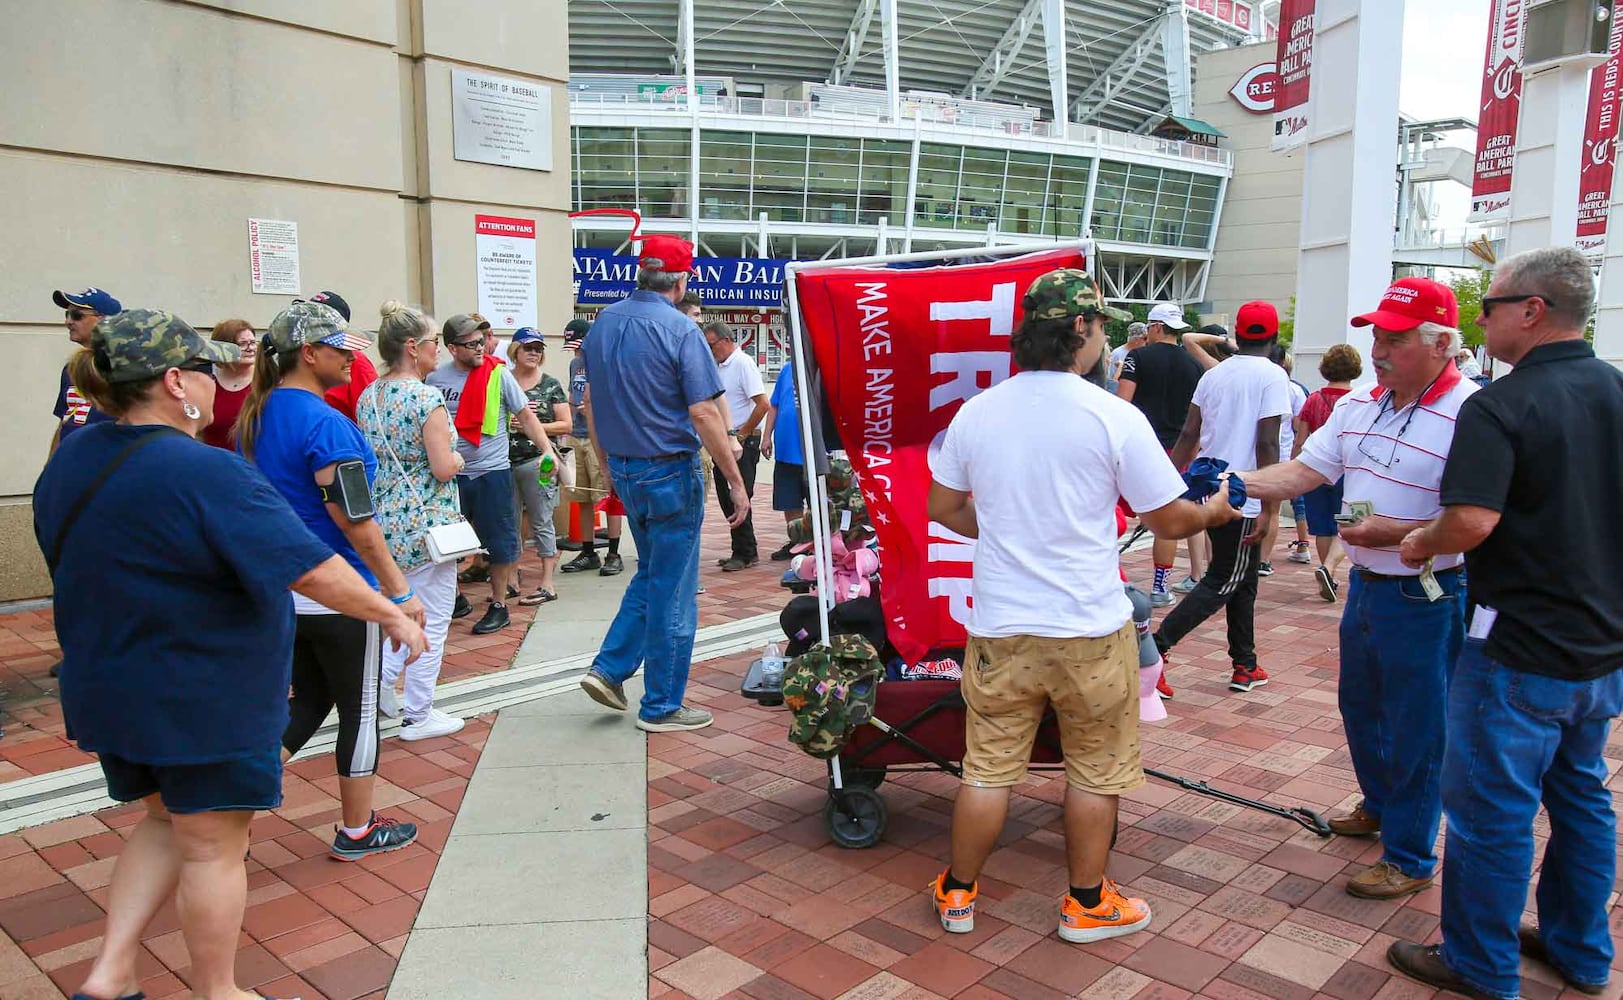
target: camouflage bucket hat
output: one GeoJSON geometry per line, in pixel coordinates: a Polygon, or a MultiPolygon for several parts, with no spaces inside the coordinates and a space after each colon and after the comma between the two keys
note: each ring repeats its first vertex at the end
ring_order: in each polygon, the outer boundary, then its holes
{"type": "Polygon", "coordinates": [[[1027,290],[1023,299],[1022,308],[1026,316],[1038,321],[1061,320],[1089,312],[1096,312],[1112,319],[1131,321],[1134,317],[1127,311],[1105,304],[1102,293],[1097,283],[1085,270],[1068,268],[1054,270],[1038,277],[1027,290]]]}
{"type": "Polygon", "coordinates": [[[90,345],[98,368],[109,383],[134,382],[156,377],[168,370],[195,361],[234,363],[240,361],[240,352],[236,345],[209,340],[173,314],[161,310],[128,309],[102,319],[95,328],[90,345]]]}
{"type": "Polygon", "coordinates": [[[307,344],[322,344],[342,350],[361,351],[372,345],[371,338],[361,332],[352,330],[339,312],[331,306],[313,301],[302,301],[293,304],[276,315],[270,323],[266,339],[274,353],[285,353],[295,351],[307,344]]]}

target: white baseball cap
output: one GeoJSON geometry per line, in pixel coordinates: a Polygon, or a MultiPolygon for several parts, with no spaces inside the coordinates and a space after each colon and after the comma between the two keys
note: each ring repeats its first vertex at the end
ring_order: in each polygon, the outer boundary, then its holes
{"type": "Polygon", "coordinates": [[[1153,307],[1148,314],[1148,322],[1160,322],[1174,330],[1181,330],[1188,329],[1190,325],[1183,321],[1183,310],[1179,305],[1172,303],[1161,303],[1153,307]]]}

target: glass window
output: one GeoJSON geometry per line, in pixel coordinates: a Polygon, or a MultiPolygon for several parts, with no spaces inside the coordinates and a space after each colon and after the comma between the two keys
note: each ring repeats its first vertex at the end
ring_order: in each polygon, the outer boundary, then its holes
{"type": "Polygon", "coordinates": [[[919,157],[916,214],[916,225],[938,228],[953,228],[957,215],[957,194],[960,164],[963,154],[963,147],[932,144],[921,144],[919,157]]]}
{"type": "Polygon", "coordinates": [[[700,218],[738,220],[749,218],[751,171],[751,135],[747,133],[708,131],[701,134],[699,176],[700,218]]]}
{"type": "Polygon", "coordinates": [[[1100,174],[1095,193],[1092,227],[1097,238],[1111,240],[1121,240],[1123,205],[1127,181],[1128,165],[1117,162],[1102,162],[1099,166],[1100,174]]]}
{"type": "MultiPolygon", "coordinates": [[[[1054,156],[1046,203],[1047,207],[1043,223],[1042,234],[1062,238],[1073,238],[1081,235],[1085,227],[1083,216],[1086,204],[1087,192],[1093,161],[1076,157],[1054,156]]],[[[1101,173],[1101,186],[1105,183],[1101,173]]]]}
{"type": "Polygon", "coordinates": [[[1138,243],[1150,243],[1155,206],[1161,178],[1161,169],[1136,164],[1129,167],[1121,210],[1120,240],[1138,243]]]}
{"type": "Polygon", "coordinates": [[[862,143],[860,139],[813,136],[809,140],[807,179],[807,222],[849,225],[856,223],[859,194],[862,143]]]}
{"type": "Polygon", "coordinates": [[[803,136],[757,133],[755,137],[754,170],[754,195],[751,219],[764,210],[774,221],[803,222],[807,179],[808,138],[803,136]]]}
{"type": "Polygon", "coordinates": [[[1167,170],[1163,174],[1154,212],[1152,241],[1158,245],[1171,246],[1181,246],[1188,209],[1191,175],[1183,171],[1167,170]]]}
{"type": "Polygon", "coordinates": [[[636,207],[637,199],[635,142],[632,129],[627,128],[581,128],[576,130],[576,199],[578,207],[636,207]]]}
{"type": "Polygon", "coordinates": [[[1003,194],[1008,155],[1007,151],[965,148],[959,187],[958,229],[984,230],[989,223],[996,223],[1003,194]]]}
{"type": "Polygon", "coordinates": [[[905,224],[908,170],[912,144],[904,141],[864,139],[862,143],[858,222],[864,225],[876,225],[882,216],[892,225],[900,226],[905,224]]]}
{"type": "Polygon", "coordinates": [[[1010,152],[1005,183],[1003,187],[999,228],[1001,232],[1015,234],[1039,234],[1043,232],[1050,157],[1045,153],[1010,152]]]}
{"type": "Polygon", "coordinates": [[[1221,182],[1219,178],[1197,174],[1192,180],[1187,220],[1183,230],[1182,246],[1199,249],[1212,249],[1212,230],[1215,219],[1221,182]]]}
{"type": "Polygon", "coordinates": [[[636,133],[636,151],[634,167],[638,182],[638,208],[645,216],[659,218],[686,218],[689,213],[688,206],[691,136],[690,131],[677,129],[639,129],[636,133]]]}

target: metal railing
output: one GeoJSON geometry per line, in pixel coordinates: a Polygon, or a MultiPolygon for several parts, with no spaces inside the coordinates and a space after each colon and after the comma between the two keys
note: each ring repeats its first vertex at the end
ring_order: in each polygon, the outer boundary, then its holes
{"type": "MultiPolygon", "coordinates": [[[[904,100],[900,116],[901,122],[919,121],[987,135],[1020,136],[1051,139],[1130,152],[1140,152],[1225,166],[1232,163],[1231,152],[1215,147],[1129,133],[1072,123],[1067,135],[1059,123],[1014,117],[998,119],[979,111],[964,113],[953,105],[904,100]]],[[[702,113],[782,120],[879,123],[892,121],[887,107],[820,107],[818,102],[746,97],[725,97],[705,94],[698,101],[702,113]]],[[[686,96],[653,93],[631,94],[570,91],[571,108],[620,111],[686,113],[686,96]]]]}

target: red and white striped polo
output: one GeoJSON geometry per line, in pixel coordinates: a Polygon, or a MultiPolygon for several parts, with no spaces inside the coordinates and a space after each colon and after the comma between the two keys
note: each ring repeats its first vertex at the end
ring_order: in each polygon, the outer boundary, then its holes
{"type": "MultiPolygon", "coordinates": [[[[1344,475],[1343,502],[1369,501],[1378,515],[1418,526],[1440,515],[1439,487],[1461,405],[1479,386],[1463,378],[1451,362],[1419,400],[1399,410],[1393,410],[1391,392],[1377,385],[1363,386],[1339,399],[1328,421],[1308,439],[1298,458],[1332,483],[1344,475]]],[[[1374,572],[1389,575],[1417,575],[1419,571],[1402,564],[1398,545],[1374,548],[1346,545],[1351,562],[1374,572]]],[[[1459,566],[1464,558],[1458,554],[1437,556],[1433,568],[1441,570],[1459,566]]]]}

